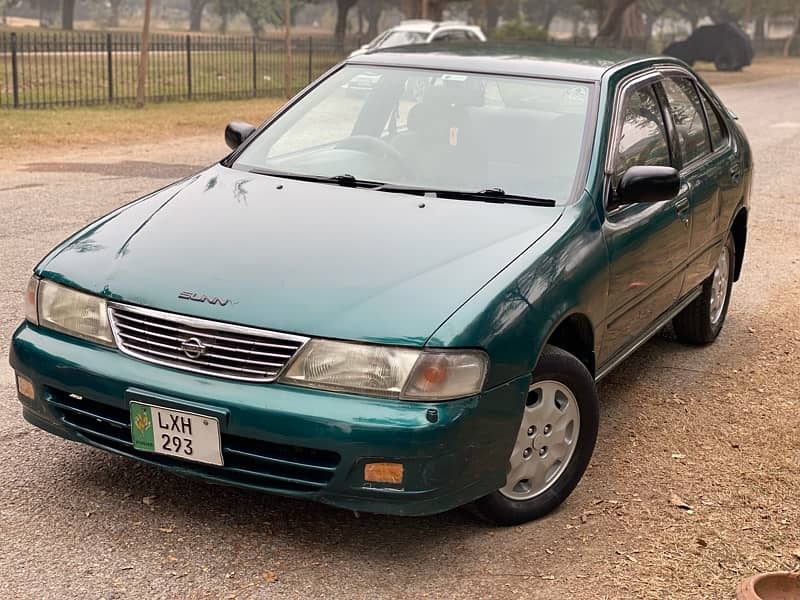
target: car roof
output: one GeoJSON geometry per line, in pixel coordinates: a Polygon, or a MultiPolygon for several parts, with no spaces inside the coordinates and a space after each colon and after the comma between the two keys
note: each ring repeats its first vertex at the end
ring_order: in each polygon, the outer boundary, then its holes
{"type": "Polygon", "coordinates": [[[473,29],[475,28],[466,24],[466,23],[454,21],[436,22],[428,20],[407,20],[390,29],[393,31],[409,31],[425,33],[431,33],[435,30],[445,28],[454,28],[473,29]]]}
{"type": "Polygon", "coordinates": [[[442,45],[423,45],[396,47],[384,50],[377,50],[348,60],[347,63],[392,66],[407,66],[423,68],[529,76],[590,81],[599,81],[609,70],[639,63],[644,68],[656,62],[681,64],[673,58],[650,55],[638,55],[619,50],[524,43],[496,43],[480,44],[459,42],[442,45]]]}

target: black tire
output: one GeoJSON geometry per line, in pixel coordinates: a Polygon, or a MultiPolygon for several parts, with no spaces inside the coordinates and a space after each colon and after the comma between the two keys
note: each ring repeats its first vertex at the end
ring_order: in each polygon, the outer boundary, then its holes
{"type": "Polygon", "coordinates": [[[678,340],[684,343],[696,345],[704,345],[712,343],[717,337],[722,329],[725,321],[730,302],[736,257],[734,240],[729,234],[724,247],[728,253],[728,274],[726,288],[726,294],[721,314],[715,322],[713,318],[711,302],[714,283],[714,273],[704,282],[701,293],[698,297],[673,319],[673,326],[678,340]]]}
{"type": "Polygon", "coordinates": [[[520,524],[543,517],[562,504],[575,488],[587,468],[595,447],[599,422],[599,402],[593,377],[583,363],[574,356],[556,347],[546,346],[533,373],[532,386],[537,382],[554,381],[566,386],[575,398],[579,413],[580,421],[576,445],[567,465],[547,489],[530,499],[520,500],[511,499],[499,490],[476,501],[473,506],[476,512],[485,519],[497,525],[508,526],[520,524]]]}
{"type": "Polygon", "coordinates": [[[719,52],[715,58],[714,63],[717,70],[723,72],[733,72],[742,70],[743,66],[737,51],[730,49],[724,49],[719,52]]]}

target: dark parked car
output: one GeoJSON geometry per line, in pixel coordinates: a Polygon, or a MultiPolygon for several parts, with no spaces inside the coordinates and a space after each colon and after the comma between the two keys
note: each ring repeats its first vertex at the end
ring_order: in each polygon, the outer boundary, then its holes
{"type": "Polygon", "coordinates": [[[688,39],[672,43],[663,51],[667,55],[678,58],[691,65],[698,61],[704,61],[713,62],[719,71],[738,71],[752,63],[754,53],[751,41],[747,35],[735,23],[722,24],[703,26],[696,29],[688,39]]]}
{"type": "Polygon", "coordinates": [[[593,453],[600,415],[596,383],[670,321],[682,342],[707,345],[721,332],[745,251],[752,163],[747,139],[719,98],[682,63],[666,57],[636,58],[593,50],[473,46],[464,49],[427,46],[353,57],[308,89],[260,128],[232,123],[225,138],[235,151],[219,163],[118,209],[64,241],[36,266],[28,288],[25,320],[14,334],[10,355],[25,419],[53,434],[201,479],[380,513],[424,515],[470,503],[495,524],[513,524],[544,516],[566,499],[581,479],[593,453]],[[367,75],[375,82],[368,94],[348,96],[348,83],[367,75]],[[405,92],[425,80],[420,95],[405,92]]]}

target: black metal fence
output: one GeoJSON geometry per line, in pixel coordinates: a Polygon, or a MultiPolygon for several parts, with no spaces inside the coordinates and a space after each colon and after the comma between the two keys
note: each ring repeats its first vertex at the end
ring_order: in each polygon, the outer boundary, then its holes
{"type": "MultiPolygon", "coordinates": [[[[288,61],[285,41],[251,37],[156,34],[151,37],[146,86],[146,101],[157,101],[202,99],[228,99],[285,95],[287,67],[291,71],[290,90],[296,92],[346,56],[345,51],[331,40],[307,38],[293,40],[291,68],[288,61]]],[[[0,108],[38,108],[116,103],[130,103],[135,101],[140,44],[139,34],[92,32],[0,32],[0,108]]]]}

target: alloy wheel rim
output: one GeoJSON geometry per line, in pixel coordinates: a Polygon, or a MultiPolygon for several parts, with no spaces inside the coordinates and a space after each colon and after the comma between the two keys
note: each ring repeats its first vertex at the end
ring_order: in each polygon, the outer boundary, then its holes
{"type": "Polygon", "coordinates": [[[531,383],[519,431],[509,460],[510,468],[505,486],[499,492],[510,499],[517,501],[528,500],[542,494],[554,485],[567,467],[576,449],[580,428],[580,413],[575,395],[566,385],[558,381],[547,380],[531,383]]]}
{"type": "Polygon", "coordinates": [[[710,312],[712,325],[716,325],[720,322],[723,313],[728,292],[728,284],[730,268],[729,248],[724,247],[716,266],[712,279],[710,299],[710,312]]]}

